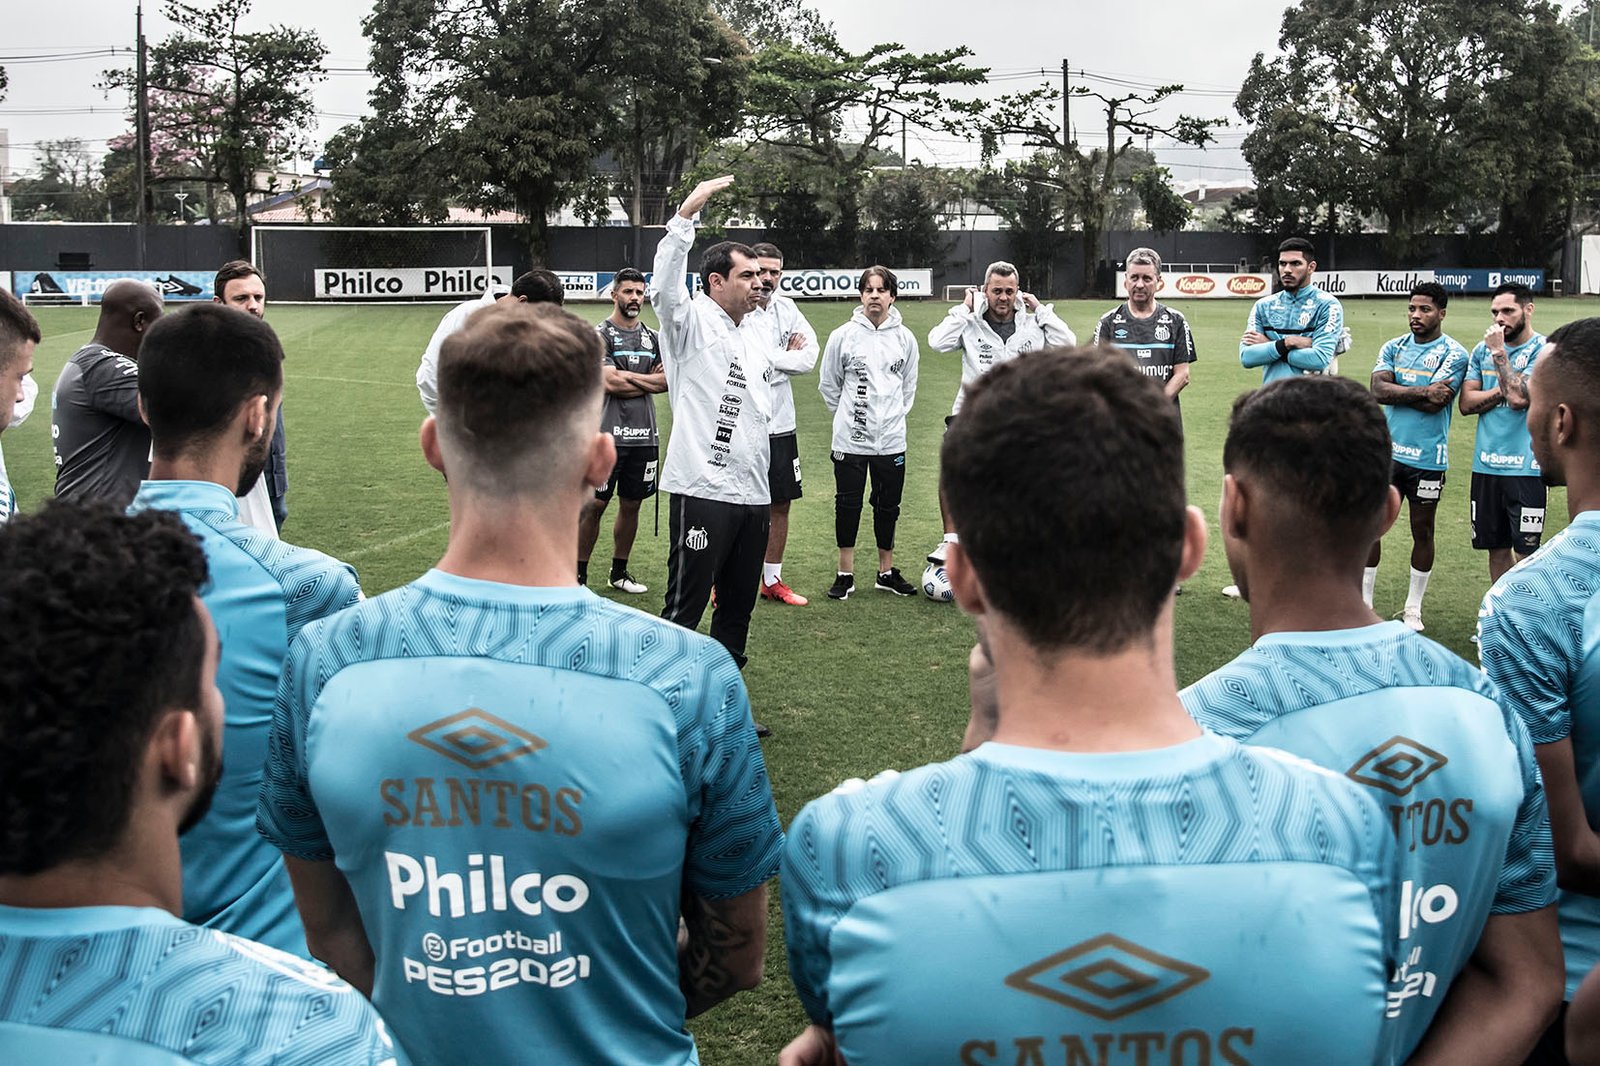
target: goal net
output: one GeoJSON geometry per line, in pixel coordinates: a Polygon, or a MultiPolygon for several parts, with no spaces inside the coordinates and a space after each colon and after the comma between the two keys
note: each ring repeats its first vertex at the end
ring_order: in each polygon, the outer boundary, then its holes
{"type": "Polygon", "coordinates": [[[510,284],[510,266],[494,266],[491,229],[480,226],[386,227],[350,227],[315,225],[268,225],[255,227],[252,235],[253,261],[267,279],[273,302],[350,301],[457,302],[480,296],[491,282],[510,284]]]}

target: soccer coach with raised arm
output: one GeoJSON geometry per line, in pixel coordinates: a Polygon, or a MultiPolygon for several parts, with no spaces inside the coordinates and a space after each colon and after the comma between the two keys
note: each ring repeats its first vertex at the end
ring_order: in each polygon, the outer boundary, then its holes
{"type": "Polygon", "coordinates": [[[732,176],[703,181],[691,192],[669,224],[655,255],[652,302],[660,321],[660,339],[673,420],[660,486],[671,494],[669,570],[663,618],[692,629],[697,627],[713,588],[717,597],[709,633],[743,666],[751,616],[758,591],[770,520],[769,425],[772,412],[769,354],[771,332],[748,315],[757,307],[757,261],[751,247],[727,241],[704,250],[701,271],[703,291],[690,297],[684,280],[695,231],[692,219],[713,195],[732,184],[732,176]]]}

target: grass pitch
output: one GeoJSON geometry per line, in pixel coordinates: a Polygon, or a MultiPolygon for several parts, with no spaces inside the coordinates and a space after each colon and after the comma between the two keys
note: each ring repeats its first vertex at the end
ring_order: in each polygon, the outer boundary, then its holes
{"type": "MultiPolygon", "coordinates": [[[[785,825],[807,801],[848,778],[945,759],[956,752],[966,720],[965,666],[973,628],[955,607],[877,593],[869,587],[874,554],[869,522],[862,523],[857,594],[841,604],[823,596],[834,574],[831,423],[812,374],[794,380],[806,496],[793,505],[784,578],[813,602],[803,609],[757,603],[746,678],[757,717],[776,731],[764,746],[778,806],[785,825]]],[[[435,563],[445,547],[448,525],[443,483],[421,458],[416,433],[423,413],[412,379],[421,353],[444,307],[273,307],[267,313],[288,351],[285,415],[289,438],[290,514],[283,536],[353,563],[369,596],[411,580],[435,563]]],[[[1239,367],[1236,347],[1249,308],[1245,301],[1178,301],[1195,332],[1200,357],[1183,400],[1189,497],[1211,516],[1212,545],[1206,563],[1176,603],[1178,682],[1186,685],[1235,656],[1249,644],[1247,606],[1218,594],[1229,579],[1215,524],[1227,414],[1234,396],[1259,384],[1259,372],[1239,367]]],[[[1428,635],[1475,662],[1469,639],[1488,579],[1485,554],[1470,550],[1468,492],[1474,419],[1456,416],[1451,431],[1451,471],[1438,513],[1437,558],[1424,612],[1428,635]]],[[[936,495],[938,446],[960,375],[960,356],[923,349],[917,403],[910,417],[906,488],[897,538],[896,561],[914,582],[941,532],[936,495]]],[[[694,1021],[704,1062],[711,1066],[775,1061],[777,1050],[805,1024],[787,976],[775,893],[766,983],[694,1021]]],[[[93,335],[95,310],[78,308],[37,309],[46,338],[37,355],[36,375],[45,393],[32,420],[0,438],[22,509],[36,507],[53,488],[48,393],[64,361],[93,335]]],[[[1341,372],[1365,383],[1382,342],[1407,331],[1403,300],[1373,298],[1344,304],[1355,347],[1341,358],[1341,372]]],[[[652,536],[654,504],[645,503],[630,567],[651,590],[642,596],[606,595],[658,614],[666,582],[666,519],[652,536]]],[[[1406,591],[1410,543],[1404,515],[1386,540],[1376,599],[1380,615],[1398,615],[1406,591]]],[[[1445,330],[1471,350],[1489,323],[1487,297],[1462,298],[1450,305],[1445,330]]],[[[1536,305],[1535,327],[1546,333],[1567,320],[1600,313],[1600,299],[1548,299],[1536,305]]],[[[1056,308],[1083,340],[1111,301],[1067,301],[1056,308]]],[[[923,341],[949,304],[908,301],[899,305],[907,326],[923,341]]],[[[853,303],[802,304],[822,340],[849,316],[853,303]]],[[[595,552],[593,585],[603,585],[611,548],[609,516],[595,552]]],[[[1567,525],[1564,491],[1551,491],[1545,536],[1567,525]]],[[[610,304],[584,304],[571,309],[595,322],[610,312],[610,304]]],[[[670,431],[670,404],[657,402],[663,433],[670,431]]]]}

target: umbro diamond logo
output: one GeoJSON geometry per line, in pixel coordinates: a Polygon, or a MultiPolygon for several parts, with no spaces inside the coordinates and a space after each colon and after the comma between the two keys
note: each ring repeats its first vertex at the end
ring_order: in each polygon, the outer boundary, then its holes
{"type": "Polygon", "coordinates": [[[1108,932],[1082,942],[1018,970],[1005,978],[1006,986],[1053,1002],[1103,1020],[1114,1020],[1141,1011],[1180,994],[1210,978],[1209,971],[1160,954],[1108,932]]]}
{"type": "Polygon", "coordinates": [[[1382,790],[1401,797],[1406,796],[1422,781],[1449,762],[1446,756],[1406,737],[1397,735],[1364,755],[1346,772],[1346,776],[1357,783],[1382,790]]]}
{"type": "Polygon", "coordinates": [[[471,708],[414,729],[407,734],[408,739],[443,755],[476,772],[538,751],[548,746],[547,741],[478,708],[471,708]]]}

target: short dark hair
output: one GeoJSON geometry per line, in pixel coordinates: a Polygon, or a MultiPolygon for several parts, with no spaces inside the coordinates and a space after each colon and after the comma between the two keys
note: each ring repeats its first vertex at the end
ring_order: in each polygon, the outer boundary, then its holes
{"type": "Polygon", "coordinates": [[[1449,297],[1448,292],[1439,282],[1426,281],[1417,283],[1410,291],[1410,295],[1423,297],[1432,301],[1435,307],[1441,310],[1447,308],[1449,297]]]}
{"type": "Polygon", "coordinates": [[[728,277],[732,268],[734,253],[752,259],[756,258],[756,251],[749,246],[738,242],[724,241],[708,247],[703,253],[700,274],[703,291],[710,292],[709,278],[714,274],[728,277]]]}
{"type": "Polygon", "coordinates": [[[37,321],[21,300],[8,291],[0,288],[0,368],[8,367],[21,353],[24,343],[30,341],[38,345],[42,340],[42,334],[37,321]]]}
{"type": "Polygon", "coordinates": [[[1540,366],[1536,387],[1544,387],[1544,383],[1554,378],[1561,380],[1557,395],[1551,396],[1551,402],[1564,404],[1587,413],[1600,412],[1600,317],[1588,317],[1566,323],[1550,333],[1545,340],[1551,350],[1539,356],[1536,366],[1540,366]]]}
{"type": "Polygon", "coordinates": [[[631,267],[625,267],[616,272],[613,278],[613,285],[619,285],[625,282],[634,282],[648,285],[648,280],[643,272],[631,267]]]}
{"type": "Polygon", "coordinates": [[[265,278],[261,271],[247,260],[239,259],[224,264],[217,272],[214,282],[214,296],[219,300],[225,299],[226,286],[230,281],[251,276],[261,277],[264,285],[265,278]]]}
{"type": "Polygon", "coordinates": [[[785,258],[783,253],[776,245],[769,242],[761,242],[751,246],[752,253],[757,257],[775,258],[781,261],[785,258]]]}
{"type": "Polygon", "coordinates": [[[881,279],[883,285],[891,296],[898,296],[898,284],[896,275],[889,268],[879,265],[874,265],[864,269],[858,280],[858,292],[864,292],[867,286],[869,278],[876,276],[881,279]]]}
{"type": "Polygon", "coordinates": [[[1491,294],[1491,299],[1506,294],[1512,295],[1517,303],[1522,306],[1526,306],[1534,302],[1534,294],[1532,289],[1526,284],[1519,282],[1506,282],[1494,288],[1491,294]]]}
{"type": "Polygon", "coordinates": [[[1110,653],[1146,639],[1176,584],[1183,550],[1186,505],[1181,422],[1159,384],[1143,375],[1121,353],[1097,348],[1046,348],[1004,362],[967,387],[961,410],[946,434],[941,451],[941,487],[967,557],[982,582],[986,598],[1037,648],[1110,653]]]}
{"type": "MultiPolygon", "coordinates": [[[[574,433],[575,418],[592,406],[597,417],[604,347],[594,326],[550,304],[497,304],[474,313],[464,328],[445,339],[440,350],[437,417],[440,433],[468,462],[459,475],[473,487],[497,495],[517,495],[542,489],[527,476],[549,467],[540,461],[564,438],[574,433]]],[[[451,470],[452,483],[459,472],[451,470]]]]}
{"type": "Polygon", "coordinates": [[[1283,240],[1277,249],[1280,255],[1285,252],[1294,251],[1302,252],[1308,261],[1316,261],[1316,251],[1314,245],[1307,238],[1295,236],[1283,240]]]}
{"type": "Polygon", "coordinates": [[[1365,555],[1376,536],[1390,488],[1392,447],[1383,411],[1368,389],[1347,378],[1321,375],[1286,378],[1240,396],[1233,405],[1222,457],[1226,472],[1259,478],[1275,497],[1289,502],[1305,517],[1301,538],[1314,546],[1314,554],[1338,557],[1351,550],[1365,555]]]}
{"type": "Polygon", "coordinates": [[[141,347],[138,386],[155,450],[164,456],[176,455],[195,442],[206,441],[225,429],[243,403],[260,394],[272,399],[282,393],[284,351],[273,329],[263,320],[217,304],[196,304],[155,321],[146,334],[141,347]]]}
{"type": "Polygon", "coordinates": [[[523,298],[528,304],[549,304],[560,306],[564,303],[565,289],[559,277],[551,271],[541,268],[536,268],[526,272],[515,279],[510,290],[512,295],[523,298]]]}
{"type": "Polygon", "coordinates": [[[131,515],[104,503],[50,503],[35,514],[16,517],[0,528],[0,624],[7,646],[0,670],[0,875],[33,875],[70,861],[99,857],[118,844],[128,824],[141,753],[162,711],[198,707],[206,637],[194,599],[208,577],[205,555],[176,514],[155,509],[131,515]]]}

